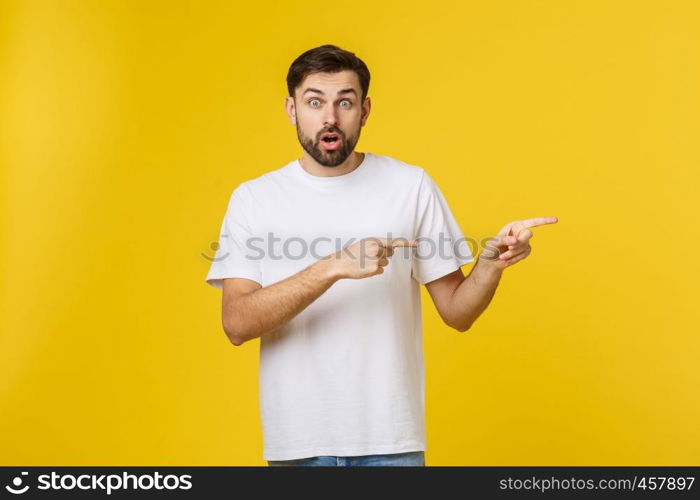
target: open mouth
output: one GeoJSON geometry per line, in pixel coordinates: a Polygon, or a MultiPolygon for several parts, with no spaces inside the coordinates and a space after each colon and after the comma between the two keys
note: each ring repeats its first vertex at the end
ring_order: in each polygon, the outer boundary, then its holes
{"type": "Polygon", "coordinates": [[[327,150],[333,150],[337,149],[340,145],[342,141],[339,135],[335,134],[324,135],[321,139],[321,143],[323,147],[327,150]]]}

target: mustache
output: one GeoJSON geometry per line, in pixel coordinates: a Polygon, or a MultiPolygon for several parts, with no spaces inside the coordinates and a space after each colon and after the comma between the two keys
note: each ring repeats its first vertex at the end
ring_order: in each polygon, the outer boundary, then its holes
{"type": "Polygon", "coordinates": [[[327,130],[322,130],[318,135],[317,137],[320,141],[321,136],[328,133],[335,134],[336,134],[342,138],[344,135],[342,131],[340,129],[336,128],[332,128],[327,130]]]}

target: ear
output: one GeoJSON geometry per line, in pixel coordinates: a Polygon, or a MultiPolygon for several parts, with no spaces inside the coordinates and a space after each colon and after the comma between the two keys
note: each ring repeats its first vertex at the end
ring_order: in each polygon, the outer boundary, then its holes
{"type": "Polygon", "coordinates": [[[288,118],[291,124],[292,125],[296,126],[296,112],[294,99],[290,96],[288,96],[285,101],[285,110],[288,116],[288,118]]]}
{"type": "Polygon", "coordinates": [[[371,110],[371,101],[369,95],[364,101],[362,106],[361,125],[361,127],[365,125],[371,110]]]}

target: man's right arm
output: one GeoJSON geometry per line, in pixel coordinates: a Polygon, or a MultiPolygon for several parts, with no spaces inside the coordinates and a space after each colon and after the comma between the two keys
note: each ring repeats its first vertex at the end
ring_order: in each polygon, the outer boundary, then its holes
{"type": "Polygon", "coordinates": [[[383,273],[383,267],[389,264],[388,257],[394,254],[394,248],[398,246],[416,246],[415,242],[408,242],[404,239],[369,238],[358,242],[335,254],[322,259],[293,275],[283,280],[263,288],[256,282],[242,278],[224,278],[223,290],[222,319],[224,331],[232,343],[237,346],[275,330],[284,325],[312,303],[337,281],[344,278],[359,279],[383,273]]]}
{"type": "Polygon", "coordinates": [[[330,260],[324,259],[281,281],[266,287],[261,287],[255,282],[241,278],[224,279],[223,290],[222,319],[224,331],[233,344],[238,345],[275,330],[290,320],[314,301],[336,282],[340,277],[335,272],[330,260]]]}

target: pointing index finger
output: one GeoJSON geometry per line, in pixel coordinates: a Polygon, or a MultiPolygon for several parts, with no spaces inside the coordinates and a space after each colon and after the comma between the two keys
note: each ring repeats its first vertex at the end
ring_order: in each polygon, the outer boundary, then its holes
{"type": "Polygon", "coordinates": [[[413,240],[409,240],[405,238],[376,238],[383,246],[388,247],[413,247],[417,246],[417,242],[413,240]]]}
{"type": "Polygon", "coordinates": [[[532,218],[521,221],[522,226],[526,228],[555,223],[559,221],[557,217],[539,217],[535,218],[532,218]]]}
{"type": "Polygon", "coordinates": [[[395,240],[393,239],[389,241],[390,246],[395,247],[416,247],[418,243],[412,240],[408,240],[401,238],[395,240]]]}

